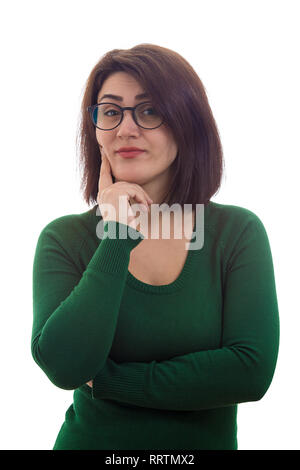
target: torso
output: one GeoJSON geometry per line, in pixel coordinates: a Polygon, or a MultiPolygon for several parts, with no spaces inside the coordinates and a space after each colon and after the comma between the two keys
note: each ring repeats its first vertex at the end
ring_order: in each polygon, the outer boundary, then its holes
{"type": "MultiPolygon", "coordinates": [[[[178,239],[172,238],[172,232],[170,239],[154,239],[146,238],[135,248],[131,252],[128,270],[135,278],[147,284],[156,285],[165,285],[170,284],[176,280],[180,274],[185,264],[189,252],[185,246],[191,239],[193,227],[186,236],[182,229],[182,238],[178,239]]],[[[194,224],[194,212],[193,214],[193,226],[194,224]]]]}

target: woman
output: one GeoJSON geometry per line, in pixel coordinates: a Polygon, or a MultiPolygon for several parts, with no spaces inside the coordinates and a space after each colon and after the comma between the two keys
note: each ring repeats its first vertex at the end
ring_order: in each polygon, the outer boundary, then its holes
{"type": "Polygon", "coordinates": [[[268,239],[263,223],[252,211],[238,206],[219,204],[209,200],[220,187],[223,161],[220,138],[202,83],[192,67],[177,52],[151,44],[140,44],[128,50],[112,50],[101,58],[88,78],[82,105],[82,118],[79,137],[83,170],[82,186],[87,203],[96,203],[90,211],[60,217],[50,222],[39,235],[33,266],[33,307],[32,356],[56,387],[75,391],[56,441],[53,449],[169,450],[173,449],[237,449],[237,404],[260,400],[270,386],[276,365],[279,342],[279,318],[272,256],[268,239]],[[181,209],[171,213],[170,234],[165,238],[163,224],[167,210],[154,217],[151,209],[164,203],[167,208],[174,204],[181,209]],[[186,203],[192,208],[192,227],[175,237],[175,227],[183,228],[181,216],[186,203]],[[192,229],[199,233],[203,228],[204,244],[193,250],[192,229]],[[204,211],[204,227],[198,227],[198,207],[204,211]],[[132,210],[143,206],[147,211],[139,216],[132,210]],[[128,147],[136,147],[142,151],[130,154],[128,147]],[[152,235],[152,228],[158,229],[159,237],[152,235]],[[99,221],[103,230],[99,237],[99,221]]]}

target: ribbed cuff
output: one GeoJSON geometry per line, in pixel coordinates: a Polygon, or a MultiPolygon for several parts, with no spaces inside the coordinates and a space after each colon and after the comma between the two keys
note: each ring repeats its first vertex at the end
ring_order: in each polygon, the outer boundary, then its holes
{"type": "Polygon", "coordinates": [[[108,358],[103,368],[96,376],[93,380],[92,395],[93,399],[101,398],[105,398],[114,400],[139,406],[145,406],[145,399],[143,386],[144,382],[145,365],[141,363],[130,363],[118,364],[109,358],[108,358]]]}
{"type": "Polygon", "coordinates": [[[122,275],[124,272],[124,266],[128,267],[130,256],[130,251],[134,248],[145,238],[141,232],[125,224],[115,221],[105,221],[103,227],[104,233],[99,246],[96,251],[88,266],[89,269],[122,275]]]}

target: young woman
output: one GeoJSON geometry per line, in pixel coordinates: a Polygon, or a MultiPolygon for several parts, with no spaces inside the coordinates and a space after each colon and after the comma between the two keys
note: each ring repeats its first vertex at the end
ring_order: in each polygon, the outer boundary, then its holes
{"type": "Polygon", "coordinates": [[[272,255],[264,225],[257,215],[243,207],[215,203],[210,200],[220,187],[223,167],[222,149],[218,132],[203,85],[190,64],[175,51],[152,44],[141,44],[127,50],[115,49],[104,55],[89,74],[82,104],[82,116],[79,135],[83,170],[82,187],[86,203],[95,205],[88,212],[63,216],[49,222],[39,236],[33,266],[33,305],[32,356],[56,387],[74,391],[73,399],[54,445],[54,449],[168,450],[175,449],[237,449],[237,404],[260,400],[270,386],[276,365],[279,342],[279,318],[272,255]],[[204,240],[195,247],[193,240],[195,234],[204,240]],[[186,207],[190,208],[188,225],[186,207]],[[151,210],[164,207],[161,212],[151,210]]]}

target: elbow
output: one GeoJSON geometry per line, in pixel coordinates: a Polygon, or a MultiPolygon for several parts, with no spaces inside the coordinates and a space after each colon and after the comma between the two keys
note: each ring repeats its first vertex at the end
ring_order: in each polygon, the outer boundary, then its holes
{"type": "Polygon", "coordinates": [[[67,380],[66,377],[53,376],[49,376],[48,374],[48,377],[53,384],[57,387],[64,390],[74,390],[80,387],[89,381],[88,378],[85,383],[81,381],[79,382],[72,382],[71,380],[67,380]]]}
{"type": "Polygon", "coordinates": [[[77,373],[73,370],[69,371],[60,367],[58,368],[51,366],[45,361],[40,359],[37,355],[33,354],[33,358],[38,365],[43,371],[51,382],[57,387],[64,390],[74,390],[80,387],[86,383],[93,379],[93,377],[85,376],[81,373],[77,373]]]}
{"type": "Polygon", "coordinates": [[[41,368],[51,382],[57,387],[66,390],[73,390],[79,387],[78,383],[73,381],[68,377],[66,373],[62,373],[57,370],[53,365],[50,365],[46,358],[42,357],[37,344],[34,344],[31,349],[32,356],[37,365],[41,368]]]}
{"type": "Polygon", "coordinates": [[[47,376],[48,378],[55,386],[64,390],[75,390],[88,382],[94,378],[104,365],[105,361],[103,361],[103,365],[99,362],[94,361],[93,365],[90,361],[80,361],[73,358],[71,362],[61,359],[60,361],[55,355],[55,358],[41,352],[37,338],[36,341],[32,342],[31,349],[31,353],[34,360],[47,376]]]}
{"type": "Polygon", "coordinates": [[[272,382],[276,366],[278,354],[278,347],[277,347],[271,351],[262,349],[257,347],[258,348],[244,349],[239,351],[240,358],[243,365],[240,383],[241,387],[240,391],[241,393],[239,402],[259,401],[264,397],[272,382]]]}
{"type": "Polygon", "coordinates": [[[249,399],[245,401],[258,401],[262,399],[265,395],[269,388],[273,379],[275,368],[273,367],[267,367],[259,366],[254,369],[250,379],[248,382],[247,393],[249,399]]]}
{"type": "Polygon", "coordinates": [[[79,384],[77,383],[73,383],[67,380],[66,380],[65,376],[64,378],[54,375],[47,373],[49,374],[46,373],[47,376],[52,383],[57,387],[64,390],[74,390],[84,384],[81,383],[79,384]]]}
{"type": "Polygon", "coordinates": [[[262,399],[266,393],[269,387],[269,385],[264,385],[258,384],[252,388],[250,397],[249,401],[258,401],[262,399]]]}

